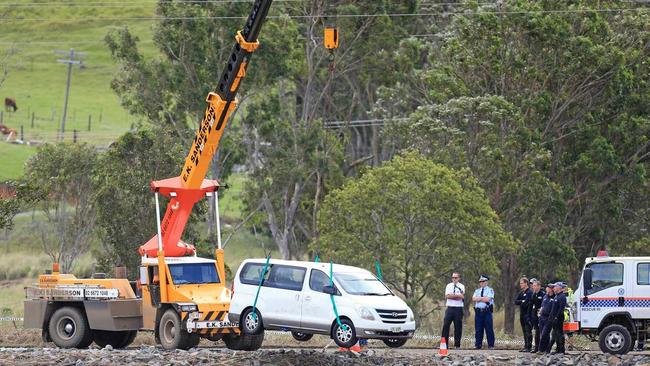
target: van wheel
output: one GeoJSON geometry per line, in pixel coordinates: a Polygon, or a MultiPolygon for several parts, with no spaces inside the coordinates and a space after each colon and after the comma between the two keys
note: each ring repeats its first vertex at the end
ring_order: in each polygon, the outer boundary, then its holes
{"type": "Polygon", "coordinates": [[[408,338],[386,338],[388,339],[383,339],[383,342],[389,347],[394,348],[398,348],[402,346],[407,342],[408,338]]]}
{"type": "Polygon", "coordinates": [[[200,339],[198,333],[189,333],[182,329],[180,317],[176,311],[168,308],[162,316],[158,325],[158,335],[163,348],[168,350],[177,349],[187,350],[197,345],[200,339]]]}
{"type": "Polygon", "coordinates": [[[632,348],[631,336],[627,328],[621,325],[615,324],[607,325],[600,333],[599,338],[599,345],[602,352],[613,354],[625,354],[632,348]]]}
{"type": "Polygon", "coordinates": [[[353,323],[347,319],[340,319],[341,326],[339,322],[335,322],[332,331],[332,337],[337,345],[344,348],[349,348],[355,345],[358,341],[353,323]]]}
{"type": "Polygon", "coordinates": [[[294,331],[291,332],[291,333],[293,337],[296,341],[305,342],[310,340],[313,336],[313,334],[300,332],[294,331]]]}
{"type": "Polygon", "coordinates": [[[87,348],[92,342],[92,336],[86,316],[80,309],[73,307],[62,307],[55,311],[49,322],[48,328],[49,334],[52,340],[58,347],[65,348],[87,348]]]}
{"type": "Polygon", "coordinates": [[[137,331],[115,331],[93,330],[93,338],[97,346],[103,348],[110,344],[114,349],[121,349],[126,347],[131,344],[137,335],[137,331]]]}
{"type": "Polygon", "coordinates": [[[237,334],[232,333],[224,334],[222,338],[227,348],[233,350],[254,351],[258,350],[262,345],[264,338],[264,332],[255,335],[237,334]]]}
{"type": "Polygon", "coordinates": [[[241,317],[240,328],[243,333],[247,335],[253,335],[263,333],[263,324],[261,315],[257,309],[256,309],[254,313],[252,307],[244,311],[241,317]]]}

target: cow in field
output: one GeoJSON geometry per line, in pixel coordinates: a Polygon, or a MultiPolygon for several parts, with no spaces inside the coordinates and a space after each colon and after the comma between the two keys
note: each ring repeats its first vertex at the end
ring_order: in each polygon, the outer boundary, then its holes
{"type": "Polygon", "coordinates": [[[13,98],[10,98],[6,97],[5,100],[5,111],[9,112],[11,108],[13,112],[16,112],[18,108],[16,102],[17,101],[13,98]]]}

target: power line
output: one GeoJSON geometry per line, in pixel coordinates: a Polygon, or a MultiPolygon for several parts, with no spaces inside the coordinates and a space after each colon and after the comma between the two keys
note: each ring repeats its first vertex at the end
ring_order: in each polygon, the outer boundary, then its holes
{"type": "MultiPolygon", "coordinates": [[[[594,13],[613,13],[638,11],[650,9],[647,7],[635,7],[633,8],[593,9],[539,10],[537,11],[481,11],[445,12],[411,13],[351,14],[297,15],[284,15],[268,16],[267,19],[286,19],[284,18],[299,19],[330,18],[367,18],[390,17],[426,17],[440,15],[461,15],[465,16],[491,14],[503,15],[544,14],[571,14],[594,13]]],[[[95,17],[58,19],[54,18],[0,18],[0,20],[16,22],[29,21],[43,21],[74,22],[101,21],[118,21],[122,20],[135,21],[183,20],[225,20],[246,19],[248,16],[217,16],[195,17],[160,17],[154,16],[152,17],[95,17]]]]}

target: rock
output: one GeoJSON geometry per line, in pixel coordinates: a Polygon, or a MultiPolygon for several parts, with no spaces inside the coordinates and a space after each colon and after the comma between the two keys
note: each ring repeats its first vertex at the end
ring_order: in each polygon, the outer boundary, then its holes
{"type": "Polygon", "coordinates": [[[85,366],[85,364],[82,360],[78,359],[75,364],[75,366],[85,366]]]}
{"type": "Polygon", "coordinates": [[[112,351],[113,350],[113,346],[109,344],[107,344],[104,348],[104,350],[108,351],[112,351]]]}
{"type": "Polygon", "coordinates": [[[618,365],[621,363],[621,359],[619,357],[615,356],[610,356],[607,362],[609,366],[613,366],[618,365]]]}

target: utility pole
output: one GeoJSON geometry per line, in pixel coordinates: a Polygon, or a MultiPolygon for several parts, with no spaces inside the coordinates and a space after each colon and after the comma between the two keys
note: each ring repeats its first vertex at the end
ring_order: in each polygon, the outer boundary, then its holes
{"type": "Polygon", "coordinates": [[[64,104],[61,122],[60,133],[60,140],[63,140],[64,135],[65,131],[65,125],[67,113],[67,109],[71,79],[72,66],[76,64],[81,65],[83,61],[79,60],[75,60],[75,56],[81,57],[86,55],[86,52],[75,52],[75,50],[71,48],[69,51],[56,50],[55,53],[60,54],[69,54],[69,59],[58,59],[57,62],[69,65],[68,66],[67,77],[66,89],[65,91],[64,104]]]}

